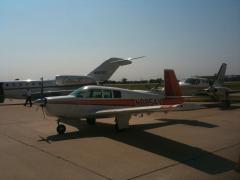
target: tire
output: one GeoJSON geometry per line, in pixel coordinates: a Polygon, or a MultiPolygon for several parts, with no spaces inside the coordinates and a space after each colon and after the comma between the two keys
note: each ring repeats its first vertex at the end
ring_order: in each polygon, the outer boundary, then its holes
{"type": "Polygon", "coordinates": [[[115,127],[116,132],[120,132],[118,133],[123,132],[124,132],[128,129],[120,129],[117,123],[116,122],[115,127]]]}
{"type": "Polygon", "coordinates": [[[87,123],[90,125],[95,125],[96,123],[96,118],[87,118],[87,123]]]}
{"type": "Polygon", "coordinates": [[[58,124],[56,131],[57,129],[58,134],[61,135],[65,133],[66,129],[65,125],[60,124],[59,126],[58,124]]]}
{"type": "Polygon", "coordinates": [[[229,100],[225,100],[224,104],[225,104],[226,107],[230,107],[231,105],[231,101],[229,100]]]}

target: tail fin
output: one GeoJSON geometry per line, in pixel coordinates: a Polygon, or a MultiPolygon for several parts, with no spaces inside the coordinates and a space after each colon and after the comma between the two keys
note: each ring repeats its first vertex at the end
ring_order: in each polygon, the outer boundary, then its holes
{"type": "Polygon", "coordinates": [[[184,97],[183,99],[181,89],[180,87],[175,74],[174,70],[171,70],[168,69],[164,70],[165,90],[165,98],[162,102],[162,104],[168,104],[166,105],[173,104],[182,104],[184,101],[184,97]]]}
{"type": "Polygon", "coordinates": [[[165,71],[164,69],[164,73],[165,87],[165,95],[168,96],[182,96],[181,90],[175,74],[174,70],[172,70],[166,69],[165,71]]]}
{"type": "Polygon", "coordinates": [[[227,65],[226,63],[222,63],[222,64],[219,70],[215,80],[214,83],[214,85],[223,85],[226,71],[227,65]]]}
{"type": "Polygon", "coordinates": [[[105,61],[99,66],[87,75],[88,76],[92,78],[98,82],[102,82],[108,80],[113,74],[120,66],[128,65],[132,63],[132,60],[137,59],[139,59],[144,57],[146,56],[143,56],[139,57],[125,59],[119,58],[111,58],[105,61]]]}

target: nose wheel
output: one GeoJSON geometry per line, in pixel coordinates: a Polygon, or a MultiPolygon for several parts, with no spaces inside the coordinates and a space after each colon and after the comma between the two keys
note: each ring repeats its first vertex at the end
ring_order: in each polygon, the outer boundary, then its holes
{"type": "Polygon", "coordinates": [[[87,118],[87,123],[90,125],[95,125],[96,123],[96,118],[87,118]]]}
{"type": "Polygon", "coordinates": [[[59,125],[58,125],[56,129],[59,135],[60,135],[64,134],[66,130],[66,126],[62,124],[61,124],[59,125]]]}

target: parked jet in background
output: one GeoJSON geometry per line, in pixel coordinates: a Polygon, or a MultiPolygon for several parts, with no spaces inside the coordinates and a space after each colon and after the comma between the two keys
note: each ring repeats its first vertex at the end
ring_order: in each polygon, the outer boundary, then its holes
{"type": "Polygon", "coordinates": [[[66,128],[63,124],[59,124],[60,122],[68,124],[73,125],[82,118],[86,118],[89,125],[90,124],[95,124],[96,118],[115,117],[116,125],[117,130],[125,129],[129,127],[129,121],[132,114],[137,114],[159,112],[166,112],[180,109],[184,107],[183,103],[184,101],[181,95],[181,90],[176,78],[175,74],[173,70],[164,70],[165,88],[165,94],[161,91],[157,93],[155,92],[148,91],[130,90],[118,88],[99,86],[85,86],[78,89],[73,92],[69,95],[65,96],[51,97],[40,99],[35,102],[41,106],[46,109],[47,114],[57,117],[58,119],[57,133],[62,134],[65,132],[66,128]]]}
{"type": "Polygon", "coordinates": [[[117,69],[121,66],[127,65],[132,63],[132,60],[142,58],[145,56],[133,58],[124,59],[118,58],[111,58],[107,60],[87,75],[85,76],[61,75],[56,76],[55,80],[46,80],[42,81],[32,80],[17,80],[4,82],[0,82],[0,102],[3,103],[5,98],[22,99],[26,99],[26,90],[29,89],[32,91],[32,98],[36,99],[42,96],[54,96],[65,95],[82,86],[87,85],[96,84],[99,82],[103,82],[109,79],[117,69]]]}

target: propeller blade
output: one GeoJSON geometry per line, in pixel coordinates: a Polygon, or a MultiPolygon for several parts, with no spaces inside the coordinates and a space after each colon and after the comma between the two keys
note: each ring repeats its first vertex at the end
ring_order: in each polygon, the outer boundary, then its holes
{"type": "Polygon", "coordinates": [[[41,106],[42,107],[42,111],[44,119],[46,118],[44,110],[44,108],[45,107],[41,106]]]}
{"type": "Polygon", "coordinates": [[[43,82],[43,77],[41,77],[41,98],[44,98],[44,94],[43,93],[44,89],[43,82]]]}

